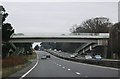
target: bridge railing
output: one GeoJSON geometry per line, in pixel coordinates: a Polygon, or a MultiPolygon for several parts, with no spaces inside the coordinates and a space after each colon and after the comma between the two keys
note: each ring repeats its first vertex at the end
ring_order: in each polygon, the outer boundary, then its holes
{"type": "Polygon", "coordinates": [[[75,35],[88,36],[109,36],[109,33],[72,33],[68,35],[75,35]]]}
{"type": "Polygon", "coordinates": [[[69,36],[74,36],[72,35],[77,36],[75,35],[84,36],[109,36],[109,33],[63,33],[65,34],[57,33],[40,33],[36,34],[32,33],[34,34],[14,34],[10,37],[17,36],[52,36],[50,35],[55,36],[66,36],[64,35],[69,36]]]}

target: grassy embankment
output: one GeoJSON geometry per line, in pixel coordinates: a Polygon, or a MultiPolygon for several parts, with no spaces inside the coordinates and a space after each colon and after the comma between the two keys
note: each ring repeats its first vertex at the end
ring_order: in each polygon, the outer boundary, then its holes
{"type": "Polygon", "coordinates": [[[35,52],[34,51],[32,55],[16,56],[11,56],[6,58],[2,60],[2,77],[8,77],[12,74],[28,66],[31,62],[28,60],[35,59],[37,57],[35,52]]]}

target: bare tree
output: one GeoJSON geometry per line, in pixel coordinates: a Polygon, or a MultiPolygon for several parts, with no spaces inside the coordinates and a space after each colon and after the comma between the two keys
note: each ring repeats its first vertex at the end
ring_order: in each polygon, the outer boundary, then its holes
{"type": "Polygon", "coordinates": [[[109,27],[113,26],[112,25],[112,24],[109,20],[108,18],[104,17],[99,17],[95,18],[89,19],[85,21],[80,25],[75,26],[77,25],[75,25],[71,28],[74,28],[70,31],[73,33],[108,33],[109,31],[109,27]]]}

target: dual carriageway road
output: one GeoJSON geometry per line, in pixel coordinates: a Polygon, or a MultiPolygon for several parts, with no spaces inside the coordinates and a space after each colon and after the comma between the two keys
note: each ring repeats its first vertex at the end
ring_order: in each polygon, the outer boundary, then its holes
{"type": "Polygon", "coordinates": [[[80,63],[70,61],[62,59],[59,58],[52,55],[47,52],[43,51],[36,51],[38,56],[38,64],[37,62],[36,67],[33,68],[35,69],[33,69],[28,73],[23,76],[27,78],[30,77],[73,77],[71,78],[78,77],[84,77],[85,79],[92,78],[96,79],[101,78],[109,79],[113,78],[111,79],[116,79],[119,75],[119,69],[115,68],[105,67],[92,65],[80,63]],[[40,58],[44,55],[45,55],[48,54],[52,57],[51,58],[43,59],[40,58]]]}

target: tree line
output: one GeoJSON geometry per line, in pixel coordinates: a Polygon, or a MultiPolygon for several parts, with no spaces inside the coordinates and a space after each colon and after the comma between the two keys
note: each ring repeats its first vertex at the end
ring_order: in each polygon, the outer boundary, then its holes
{"type": "Polygon", "coordinates": [[[13,34],[15,34],[14,32],[15,28],[14,30],[12,25],[10,24],[12,23],[6,23],[5,21],[8,15],[8,14],[3,6],[0,6],[0,14],[2,18],[2,58],[6,58],[9,54],[10,57],[15,51],[17,56],[18,54],[19,56],[18,51],[17,47],[18,48],[20,48],[18,49],[23,48],[24,48],[24,50],[23,54],[27,55],[28,54],[32,54],[32,48],[31,50],[32,46],[32,43],[14,43],[14,44],[9,42],[11,37],[12,37],[13,34]]]}

